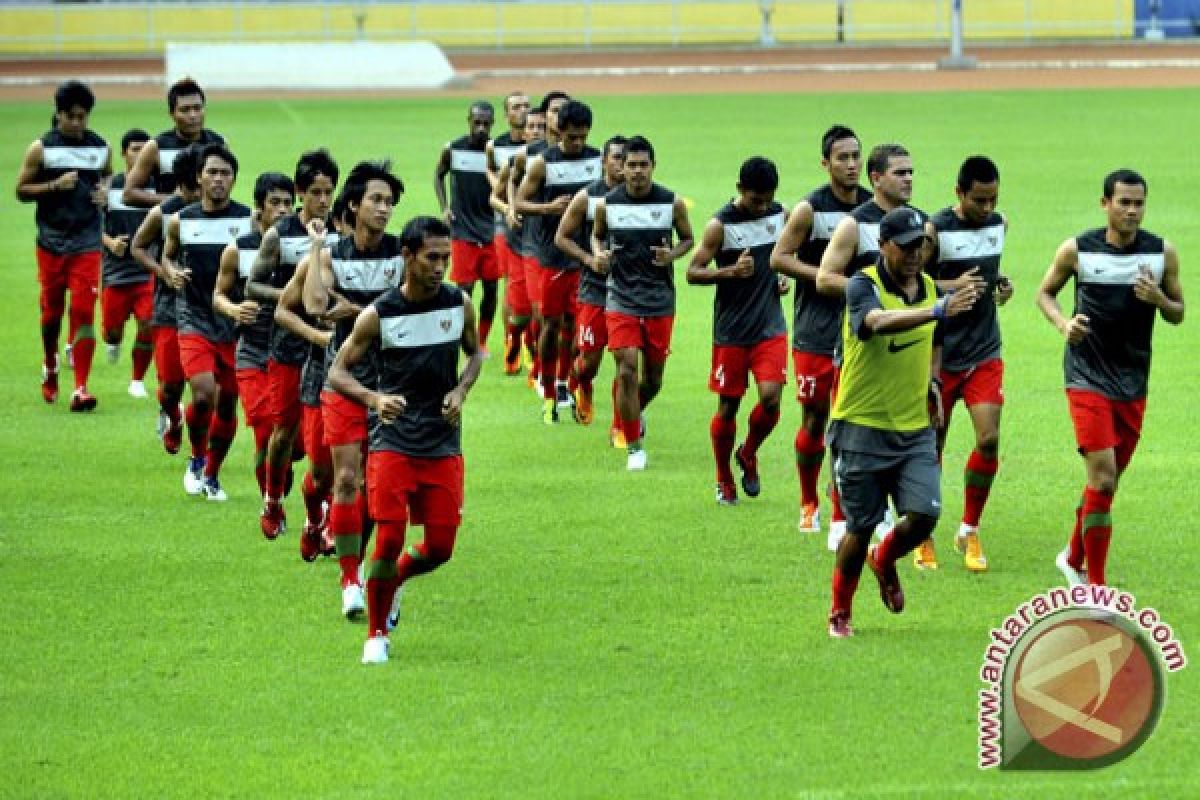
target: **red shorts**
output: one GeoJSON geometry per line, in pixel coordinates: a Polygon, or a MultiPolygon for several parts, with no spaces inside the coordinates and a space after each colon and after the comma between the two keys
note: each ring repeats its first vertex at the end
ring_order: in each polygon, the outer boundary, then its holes
{"type": "Polygon", "coordinates": [[[261,425],[270,425],[271,421],[268,384],[268,376],[266,370],[251,368],[245,368],[236,370],[236,377],[240,397],[244,412],[245,422],[248,427],[257,427],[261,425]]]}
{"type": "Polygon", "coordinates": [[[505,298],[512,317],[519,318],[529,318],[532,314],[532,308],[528,291],[526,270],[523,258],[505,246],[509,259],[506,269],[506,285],[505,298]]]}
{"type": "Polygon", "coordinates": [[[544,271],[535,257],[531,256],[523,256],[522,260],[525,268],[526,290],[531,307],[540,311],[542,302],[542,277],[544,271]]]}
{"type": "Polygon", "coordinates": [[[154,331],[154,361],[160,384],[178,384],[184,381],[185,377],[180,358],[177,329],[169,326],[155,326],[154,331]]]}
{"type": "Polygon", "coordinates": [[[1128,401],[1116,401],[1096,392],[1078,389],[1066,389],[1068,404],[1074,427],[1078,449],[1081,454],[1114,448],[1118,469],[1122,470],[1129,464],[1139,440],[1146,404],[1146,397],[1128,401]]]}
{"type": "Polygon", "coordinates": [[[324,425],[323,412],[321,406],[314,406],[302,405],[302,440],[305,452],[311,464],[316,467],[332,467],[332,458],[329,446],[324,441],[324,425]]]}
{"type": "Polygon", "coordinates": [[[580,274],[579,270],[542,269],[541,285],[540,287],[543,318],[566,316],[574,317],[577,309],[580,274]]]}
{"type": "Polygon", "coordinates": [[[178,334],[180,360],[184,374],[189,379],[209,372],[213,375],[222,393],[237,395],[235,364],[236,342],[214,343],[197,334],[178,334]]]}
{"type": "Polygon", "coordinates": [[[793,349],[792,352],[794,373],[797,384],[797,399],[799,404],[804,407],[830,408],[833,404],[837,370],[832,357],[793,349]]]}
{"type": "Polygon", "coordinates": [[[153,304],[154,282],[150,280],[141,283],[107,287],[103,289],[101,298],[102,314],[102,329],[107,332],[120,330],[131,315],[139,322],[149,322],[153,314],[153,304]]]}
{"type": "Polygon", "coordinates": [[[68,289],[74,298],[89,298],[93,308],[99,289],[102,259],[100,251],[66,254],[54,254],[38,246],[35,250],[38,269],[38,279],[41,286],[41,307],[44,313],[49,309],[62,309],[62,296],[68,289]]]}
{"type": "Polygon", "coordinates": [[[712,352],[712,368],[709,381],[709,389],[724,397],[742,397],[747,389],[749,373],[759,383],[786,383],[788,341],[785,333],[749,346],[714,345],[712,352]]]}
{"type": "Polygon", "coordinates": [[[466,284],[481,280],[497,281],[500,276],[500,266],[492,243],[481,245],[462,240],[451,240],[451,251],[450,280],[457,284],[466,284]]]}
{"type": "Polygon", "coordinates": [[[943,406],[946,412],[950,411],[957,400],[961,397],[967,407],[984,404],[1002,406],[1004,400],[1002,387],[1003,381],[1004,365],[1002,359],[994,358],[983,362],[970,369],[958,372],[940,371],[939,376],[942,383],[941,389],[943,406]]]}
{"type": "Polygon", "coordinates": [[[655,363],[664,363],[670,352],[671,337],[674,319],[673,315],[654,317],[639,317],[612,311],[606,311],[606,324],[608,331],[608,349],[613,352],[628,348],[635,348],[643,351],[648,361],[655,363]]]}
{"type": "Polygon", "coordinates": [[[576,347],[580,353],[601,351],[608,345],[608,333],[606,319],[606,312],[604,307],[585,303],[578,303],[576,321],[576,347]]]}
{"type": "Polygon", "coordinates": [[[284,364],[271,359],[268,363],[267,372],[269,380],[269,393],[272,422],[276,427],[293,428],[299,425],[301,418],[300,390],[302,366],[284,364]]]}
{"type": "Polygon", "coordinates": [[[506,237],[498,231],[494,235],[492,244],[494,249],[499,272],[501,277],[507,277],[510,275],[512,262],[514,258],[520,259],[508,245],[506,237]]]}
{"type": "Polygon", "coordinates": [[[456,527],[460,524],[464,497],[464,461],[461,455],[432,458],[410,456],[392,451],[374,451],[368,454],[366,474],[369,510],[372,518],[378,520],[402,522],[408,519],[410,509],[414,520],[426,525],[439,525],[456,527]]]}
{"type": "Polygon", "coordinates": [[[324,427],[324,442],[330,447],[363,443],[367,438],[367,408],[332,390],[324,390],[321,394],[321,403],[324,427]]]}

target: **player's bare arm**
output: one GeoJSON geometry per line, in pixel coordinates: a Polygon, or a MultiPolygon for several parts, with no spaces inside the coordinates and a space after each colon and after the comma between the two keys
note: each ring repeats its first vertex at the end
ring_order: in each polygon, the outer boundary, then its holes
{"type": "Polygon", "coordinates": [[[475,383],[481,371],[484,358],[479,348],[475,309],[470,299],[464,292],[464,323],[461,344],[462,351],[468,358],[466,365],[455,388],[445,395],[442,407],[443,418],[452,425],[460,425],[462,407],[469,392],[475,383]]]}
{"type": "Polygon", "coordinates": [[[681,197],[676,197],[673,206],[673,227],[677,240],[673,245],[666,236],[661,246],[654,246],[650,247],[656,266],[670,268],[676,260],[682,257],[691,251],[695,243],[694,237],[686,205],[681,197]]]}
{"type": "Polygon", "coordinates": [[[180,225],[178,214],[172,214],[167,221],[167,229],[160,266],[160,275],[169,288],[177,291],[183,288],[190,278],[191,270],[178,267],[176,260],[180,249],[179,233],[180,225]]]}
{"type": "Polygon", "coordinates": [[[536,202],[534,198],[543,185],[545,178],[545,160],[540,156],[536,156],[533,160],[528,163],[527,170],[517,192],[515,203],[517,212],[523,214],[546,215],[561,215],[572,199],[570,195],[561,195],[547,203],[536,202]]]}
{"type": "Polygon", "coordinates": [[[934,305],[928,308],[897,310],[872,309],[865,316],[860,334],[870,335],[901,332],[913,329],[931,322],[935,322],[964,313],[970,309],[978,299],[979,293],[972,285],[940,297],[934,305]]]}
{"type": "Polygon", "coordinates": [[[493,210],[507,218],[509,210],[509,205],[507,202],[507,180],[510,166],[506,165],[501,167],[497,178],[493,183],[492,190],[489,196],[489,204],[493,210]]]}
{"type": "Polygon", "coordinates": [[[930,385],[928,394],[930,414],[930,421],[935,430],[940,430],[944,428],[946,423],[945,412],[940,378],[943,346],[935,342],[932,349],[930,367],[930,385]]]}
{"type": "Polygon", "coordinates": [[[800,259],[797,254],[801,246],[808,240],[813,222],[813,210],[811,204],[806,200],[798,203],[793,209],[770,256],[770,267],[781,275],[798,280],[816,281],[819,265],[808,264],[800,259]]]}
{"type": "MultiPolygon", "coordinates": [[[[966,270],[960,275],[953,279],[944,279],[934,276],[934,283],[941,292],[952,292],[972,285],[980,292],[986,291],[986,281],[981,272],[981,268],[977,266],[966,270]]],[[[931,249],[927,263],[927,271],[933,271],[939,261],[940,249],[938,245],[938,231],[932,222],[926,222],[926,235],[931,243],[931,249]]]]}
{"type": "Polygon", "coordinates": [[[153,207],[168,199],[169,195],[160,194],[148,188],[160,157],[158,143],[153,138],[146,142],[139,154],[137,160],[127,174],[122,196],[123,202],[131,206],[146,207],[153,207]]]}
{"type": "Polygon", "coordinates": [[[1078,248],[1075,238],[1067,239],[1058,249],[1053,261],[1042,281],[1036,297],[1036,303],[1048,321],[1065,337],[1069,344],[1078,344],[1090,332],[1088,316],[1077,314],[1068,319],[1065,315],[1057,299],[1057,295],[1076,272],[1078,263],[1078,248]]]}
{"type": "Polygon", "coordinates": [[[251,268],[251,273],[246,283],[245,292],[248,298],[260,302],[272,303],[278,302],[281,292],[269,283],[270,277],[278,267],[280,259],[280,249],[279,236],[275,226],[270,226],[263,234],[262,241],[251,268]]]}
{"type": "Polygon", "coordinates": [[[442,150],[435,168],[434,181],[435,194],[441,210],[443,219],[447,225],[453,225],[454,215],[448,201],[445,185],[445,177],[450,172],[452,155],[450,145],[446,144],[442,150]]]}
{"type": "Polygon", "coordinates": [[[591,240],[591,245],[593,256],[591,267],[598,274],[607,275],[611,266],[612,250],[605,246],[608,233],[607,228],[606,205],[605,200],[599,200],[596,205],[591,240]]]}
{"type": "Polygon", "coordinates": [[[352,374],[351,368],[365,358],[372,344],[380,336],[380,324],[378,315],[373,307],[368,307],[357,319],[351,333],[337,353],[327,373],[331,387],[343,395],[376,412],[384,424],[390,424],[404,412],[406,400],[401,395],[388,395],[367,389],[352,374]]]}
{"type": "Polygon", "coordinates": [[[163,279],[160,263],[150,255],[149,248],[161,239],[162,225],[162,213],[160,207],[156,207],[148,213],[135,233],[130,246],[132,258],[148,272],[163,279]]]}
{"type": "Polygon", "coordinates": [[[485,170],[488,181],[494,191],[501,180],[501,169],[496,164],[493,140],[489,140],[485,147],[485,170]]]}
{"type": "Polygon", "coordinates": [[[78,173],[74,171],[67,172],[49,181],[35,181],[43,159],[44,152],[42,142],[36,139],[28,148],[19,171],[16,183],[16,197],[21,202],[34,202],[43,196],[73,189],[78,181],[78,173]]]}
{"type": "Polygon", "coordinates": [[[246,299],[239,303],[233,301],[231,295],[235,287],[239,274],[239,251],[236,243],[230,243],[222,252],[214,288],[213,299],[214,310],[232,319],[240,325],[248,326],[253,324],[259,311],[259,304],[253,300],[246,299]]]}
{"type": "MultiPolygon", "coordinates": [[[[995,302],[997,306],[1003,306],[1011,299],[1014,293],[1015,289],[1010,277],[1006,274],[1002,273],[998,275],[994,291],[995,302]]],[[[1009,229],[1009,221],[1006,215],[1000,214],[1006,235],[1009,229]]]]}
{"type": "Polygon", "coordinates": [[[130,246],[130,238],[129,234],[121,234],[114,237],[106,233],[102,233],[102,243],[105,249],[118,258],[123,258],[129,250],[130,246]]]}
{"type": "Polygon", "coordinates": [[[706,224],[700,244],[694,253],[686,273],[686,278],[689,284],[698,285],[709,285],[723,280],[750,277],[754,270],[754,261],[749,249],[744,250],[733,265],[713,268],[709,267],[724,241],[724,225],[715,217],[706,224]]]}
{"type": "Polygon", "coordinates": [[[820,263],[816,278],[816,288],[823,294],[834,296],[844,296],[847,279],[845,273],[857,250],[858,236],[858,222],[850,216],[842,219],[836,227],[820,263]]]}
{"type": "Polygon", "coordinates": [[[1155,282],[1148,272],[1141,272],[1134,286],[1135,297],[1158,308],[1161,317],[1170,324],[1177,325],[1183,321],[1184,313],[1183,291],[1179,276],[1179,262],[1177,250],[1170,242],[1164,242],[1164,273],[1161,282],[1155,282]]]}
{"type": "Polygon", "coordinates": [[[332,328],[319,328],[311,325],[296,311],[303,308],[303,286],[310,260],[308,255],[300,261],[292,278],[281,292],[274,313],[274,321],[286,330],[303,338],[312,344],[322,347],[327,347],[333,334],[332,328]]]}
{"type": "Polygon", "coordinates": [[[593,269],[594,257],[577,243],[575,237],[586,221],[588,198],[586,188],[578,191],[572,198],[558,225],[555,237],[555,246],[571,258],[579,262],[589,269],[593,269]]]}
{"type": "Polygon", "coordinates": [[[311,220],[308,225],[311,245],[309,258],[316,256],[316,269],[309,268],[303,287],[303,301],[305,310],[312,315],[319,315],[325,313],[329,307],[330,289],[335,283],[332,265],[332,254],[324,249],[325,233],[323,222],[319,220],[311,220]]]}

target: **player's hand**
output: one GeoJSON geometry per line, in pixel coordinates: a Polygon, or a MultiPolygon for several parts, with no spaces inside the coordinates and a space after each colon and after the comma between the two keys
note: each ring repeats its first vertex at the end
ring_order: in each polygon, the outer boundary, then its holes
{"type": "Polygon", "coordinates": [[[777,275],[776,291],[778,296],[784,296],[789,293],[791,286],[791,281],[787,276],[781,275],[777,275]]]}
{"type": "Polygon", "coordinates": [[[1079,344],[1090,332],[1089,319],[1086,315],[1076,314],[1071,319],[1066,321],[1062,331],[1068,343],[1072,345],[1079,344]]]}
{"type": "Polygon", "coordinates": [[[162,277],[167,286],[173,290],[178,291],[182,289],[190,281],[191,275],[191,269],[180,269],[169,263],[164,263],[162,267],[162,277]]]}
{"type": "Polygon", "coordinates": [[[590,266],[592,270],[601,275],[607,275],[611,267],[612,250],[600,250],[593,255],[590,266]]]}
{"type": "Polygon", "coordinates": [[[54,179],[51,184],[54,190],[61,191],[72,191],[76,186],[79,179],[78,171],[72,170],[61,175],[54,179]]]}
{"type": "MultiPolygon", "coordinates": [[[[661,245],[650,247],[654,264],[661,267],[666,267],[672,265],[674,260],[673,252],[668,238],[664,236],[661,245]]],[[[742,259],[749,251],[746,251],[736,264],[740,266],[742,259]]],[[[751,272],[753,268],[753,263],[751,259],[751,272]]],[[[739,274],[738,277],[745,277],[739,274]]]]}
{"type": "Polygon", "coordinates": [[[331,324],[335,324],[340,321],[356,318],[362,309],[359,305],[349,301],[343,297],[338,296],[333,306],[332,306],[322,314],[316,316],[319,321],[331,324]]]}
{"type": "Polygon", "coordinates": [[[403,413],[406,407],[406,399],[400,395],[389,395],[374,393],[372,397],[372,405],[383,424],[392,424],[403,413]]]}
{"type": "MultiPolygon", "coordinates": [[[[754,261],[749,248],[743,250],[734,264],[730,275],[736,278],[747,278],[752,276],[754,271],[754,261]]],[[[651,248],[656,251],[661,248],[651,248]]],[[[656,263],[658,263],[656,252],[656,263]]]]}
{"type": "Polygon", "coordinates": [[[511,204],[505,214],[506,222],[510,229],[516,230],[520,229],[523,221],[523,217],[517,213],[514,206],[511,204]]]}
{"type": "Polygon", "coordinates": [[[130,241],[130,236],[127,234],[121,234],[113,239],[113,243],[109,249],[117,258],[121,258],[125,256],[129,249],[130,241]]]}
{"type": "Polygon", "coordinates": [[[1153,277],[1149,270],[1142,268],[1133,288],[1135,296],[1141,301],[1159,308],[1163,306],[1166,297],[1159,284],[1153,277]]]}
{"type": "Polygon", "coordinates": [[[98,185],[91,191],[90,196],[92,203],[97,207],[101,209],[106,209],[108,205],[108,189],[102,185],[98,185]]]}
{"type": "Polygon", "coordinates": [[[1012,297],[1014,293],[1014,288],[1012,282],[1007,276],[1002,275],[998,277],[994,290],[994,296],[995,302],[998,306],[1002,306],[1008,302],[1012,297]]]}
{"type": "Polygon", "coordinates": [[[255,321],[259,312],[259,303],[248,299],[235,306],[234,320],[240,325],[245,326],[251,326],[255,321]]]}
{"type": "Polygon", "coordinates": [[[561,215],[565,213],[573,197],[569,194],[565,194],[557,197],[548,204],[548,213],[554,215],[561,215]]]}
{"type": "Polygon", "coordinates": [[[956,279],[952,283],[952,288],[957,291],[972,286],[981,293],[987,289],[987,282],[981,274],[980,268],[976,266],[964,272],[956,279]]]}
{"type": "Polygon", "coordinates": [[[980,289],[973,283],[954,291],[944,297],[946,304],[945,309],[947,317],[958,315],[970,310],[977,301],[980,295],[980,289]]]}
{"type": "Polygon", "coordinates": [[[456,427],[461,424],[461,419],[462,407],[466,397],[460,388],[456,388],[446,394],[443,400],[442,409],[442,414],[447,423],[456,427]]]}
{"type": "Polygon", "coordinates": [[[317,218],[311,219],[306,227],[312,246],[314,252],[319,251],[324,245],[326,234],[326,227],[323,219],[317,218]]]}
{"type": "Polygon", "coordinates": [[[944,427],[945,417],[941,391],[940,387],[936,381],[931,381],[928,396],[928,404],[930,421],[935,430],[940,430],[944,427]]]}
{"type": "Polygon", "coordinates": [[[455,219],[455,215],[452,209],[448,208],[443,212],[443,220],[447,226],[453,226],[455,219]]]}

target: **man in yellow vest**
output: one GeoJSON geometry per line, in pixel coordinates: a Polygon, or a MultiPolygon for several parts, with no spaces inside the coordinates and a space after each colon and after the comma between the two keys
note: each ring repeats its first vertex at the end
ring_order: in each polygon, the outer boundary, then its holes
{"type": "Polygon", "coordinates": [[[906,205],[888,212],[879,225],[880,255],[876,266],[859,271],[848,281],[843,329],[844,355],[828,439],[834,458],[834,473],[847,519],[847,536],[840,542],[832,581],[833,599],[828,634],[836,639],[851,636],[851,606],[863,564],[867,563],[878,580],[884,605],[895,614],[903,610],[904,598],[894,563],[931,535],[940,513],[940,468],[937,457],[935,431],[941,417],[940,394],[936,386],[940,356],[940,321],[971,309],[979,294],[973,285],[939,297],[934,281],[921,270],[931,251],[931,240],[924,213],[906,205]],[[875,548],[867,548],[876,525],[883,519],[890,497],[901,519],[875,548]]]}

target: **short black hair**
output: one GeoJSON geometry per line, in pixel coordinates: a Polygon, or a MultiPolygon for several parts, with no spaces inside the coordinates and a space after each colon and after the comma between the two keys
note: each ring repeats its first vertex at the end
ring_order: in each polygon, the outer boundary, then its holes
{"type": "Polygon", "coordinates": [[[217,143],[211,143],[204,146],[200,153],[199,161],[196,170],[197,176],[203,170],[207,162],[210,157],[217,157],[226,162],[231,168],[236,179],[239,167],[238,161],[234,155],[225,145],[217,143]]]}
{"type": "Polygon", "coordinates": [[[510,110],[511,102],[515,97],[526,97],[527,93],[520,90],[515,90],[510,92],[505,96],[503,104],[506,111],[510,110]]]}
{"type": "Polygon", "coordinates": [[[538,112],[544,114],[548,111],[550,104],[554,101],[560,99],[570,100],[570,96],[566,92],[558,91],[551,91],[544,96],[538,107],[538,112]]]}
{"type": "Polygon", "coordinates": [[[256,180],[253,192],[253,201],[256,208],[263,209],[267,195],[272,191],[279,190],[286,191],[294,200],[296,193],[296,188],[292,179],[280,172],[266,172],[259,175],[256,180]]]}
{"type": "Polygon", "coordinates": [[[481,111],[486,112],[494,116],[495,112],[493,104],[487,100],[480,99],[473,102],[469,108],[469,114],[473,114],[477,111],[481,111]]]}
{"type": "Polygon", "coordinates": [[[392,173],[390,159],[380,161],[364,161],[357,163],[348,175],[343,194],[347,206],[360,204],[366,192],[367,184],[373,180],[384,181],[392,191],[394,201],[398,202],[404,191],[403,181],[392,173]]]}
{"type": "Polygon", "coordinates": [[[967,158],[961,165],[956,181],[958,189],[965,193],[969,191],[974,183],[988,184],[999,181],[999,173],[996,164],[988,157],[981,155],[975,155],[967,158]]]}
{"type": "Polygon", "coordinates": [[[833,124],[823,135],[821,141],[821,151],[823,159],[828,159],[831,154],[833,144],[838,141],[851,138],[860,141],[856,133],[850,128],[846,126],[838,124],[833,124]]]}
{"type": "Polygon", "coordinates": [[[741,166],[739,173],[738,187],[746,190],[760,192],[774,192],[779,186],[779,177],[777,168],[773,161],[761,156],[755,156],[746,160],[741,166]]]}
{"type": "Polygon", "coordinates": [[[124,153],[132,144],[136,143],[149,141],[150,137],[148,133],[142,129],[135,128],[127,131],[121,138],[121,152],[124,153]]]}
{"type": "Polygon", "coordinates": [[[302,193],[308,189],[319,175],[324,175],[330,178],[336,188],[339,176],[339,167],[326,148],[320,148],[303,153],[297,162],[294,173],[295,187],[302,193]]]}
{"type": "Polygon", "coordinates": [[[451,237],[451,231],[444,221],[436,216],[422,215],[413,218],[406,223],[400,235],[399,240],[400,246],[412,253],[418,252],[427,239],[435,237],[451,237]]]}
{"type": "Polygon", "coordinates": [[[633,152],[643,152],[649,155],[651,163],[656,163],[655,158],[655,151],[653,145],[648,139],[641,135],[635,135],[629,138],[625,146],[625,150],[626,156],[633,152]]]}
{"type": "Polygon", "coordinates": [[[56,112],[66,112],[77,106],[81,107],[90,114],[95,104],[95,96],[91,89],[85,84],[77,80],[69,80],[58,86],[54,96],[56,112]]]}
{"type": "Polygon", "coordinates": [[[876,145],[870,152],[867,163],[868,174],[886,172],[891,158],[909,156],[909,152],[903,145],[892,143],[876,145]]]}
{"type": "Polygon", "coordinates": [[[179,98],[191,95],[200,95],[202,103],[206,103],[206,95],[198,83],[193,78],[183,78],[169,87],[167,95],[168,109],[171,113],[175,111],[179,98]]]}
{"type": "Polygon", "coordinates": [[[1109,173],[1104,180],[1103,187],[1104,197],[1107,199],[1112,199],[1117,183],[1122,183],[1128,185],[1140,185],[1147,194],[1148,192],[1148,186],[1143,176],[1139,173],[1131,169],[1126,168],[1122,168],[1109,173]]]}
{"type": "Polygon", "coordinates": [[[592,111],[588,105],[582,102],[570,99],[558,112],[558,131],[564,131],[567,127],[582,128],[591,128],[593,120],[592,111]]]}
{"type": "Polygon", "coordinates": [[[177,183],[184,188],[194,192],[199,189],[198,175],[200,170],[201,156],[205,146],[198,144],[192,144],[178,152],[172,163],[172,172],[176,177],[177,183]]]}
{"type": "Polygon", "coordinates": [[[628,138],[619,134],[611,137],[605,141],[602,152],[605,158],[607,158],[610,152],[610,148],[617,147],[624,149],[628,142],[628,138]]]}
{"type": "Polygon", "coordinates": [[[344,190],[337,195],[332,204],[329,214],[329,222],[334,222],[353,223],[354,217],[346,201],[344,190]]]}

